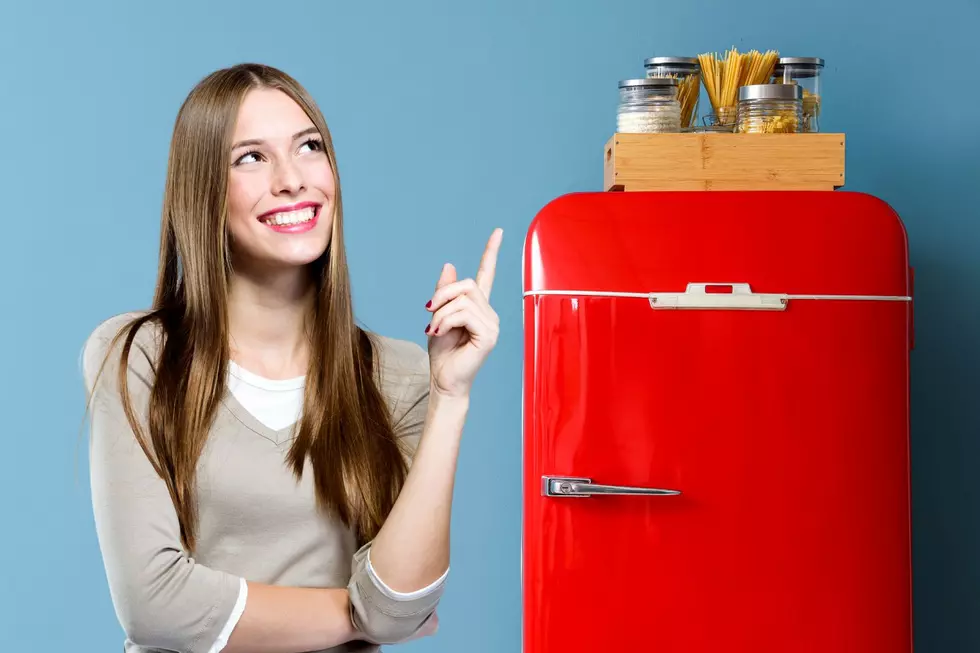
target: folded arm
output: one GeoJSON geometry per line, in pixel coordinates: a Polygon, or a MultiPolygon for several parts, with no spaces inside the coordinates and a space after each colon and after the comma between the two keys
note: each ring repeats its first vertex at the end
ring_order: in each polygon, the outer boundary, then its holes
{"type": "Polygon", "coordinates": [[[368,640],[380,643],[396,643],[433,631],[435,627],[435,610],[443,593],[449,565],[449,535],[452,497],[460,440],[468,406],[466,401],[443,401],[430,392],[428,358],[422,348],[414,347],[410,353],[415,358],[408,364],[413,371],[405,382],[407,387],[396,409],[394,423],[396,437],[408,442],[414,453],[408,476],[388,518],[375,539],[361,548],[354,557],[351,582],[348,587],[351,599],[352,621],[368,640]]]}
{"type": "MultiPolygon", "coordinates": [[[[308,589],[247,583],[247,593],[242,595],[242,578],[198,564],[181,546],[178,519],[164,481],[158,476],[137,441],[125,415],[117,383],[120,346],[115,347],[99,380],[92,402],[90,457],[93,508],[110,591],[120,624],[132,642],[145,647],[195,653],[293,653],[332,647],[358,637],[350,618],[350,601],[347,589],[308,589]],[[240,596],[247,596],[243,613],[235,614],[240,596]],[[223,637],[230,628],[230,638],[225,642],[223,637]]],[[[150,349],[140,342],[140,333],[132,349],[127,371],[129,388],[137,416],[144,416],[152,382],[150,349]]],[[[106,325],[87,342],[83,361],[86,386],[90,393],[114,332],[106,325]]]]}

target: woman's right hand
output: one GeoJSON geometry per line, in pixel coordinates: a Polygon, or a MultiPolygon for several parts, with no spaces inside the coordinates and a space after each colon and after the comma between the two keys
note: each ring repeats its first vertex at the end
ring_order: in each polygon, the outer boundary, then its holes
{"type": "Polygon", "coordinates": [[[489,302],[503,232],[499,228],[494,230],[487,244],[475,279],[457,281],[455,268],[450,264],[444,265],[436,285],[436,290],[425,308],[433,314],[427,328],[432,394],[453,399],[467,397],[478,371],[497,342],[499,331],[499,318],[489,302]]]}

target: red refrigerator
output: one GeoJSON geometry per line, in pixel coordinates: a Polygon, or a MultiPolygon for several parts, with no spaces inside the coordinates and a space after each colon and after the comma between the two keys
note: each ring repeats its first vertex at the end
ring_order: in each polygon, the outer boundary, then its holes
{"type": "Polygon", "coordinates": [[[909,476],[909,355],[912,344],[912,291],[905,230],[898,216],[883,201],[859,192],[644,192],[571,194],[552,201],[534,218],[524,243],[523,266],[525,361],[523,400],[523,653],[622,652],[697,653],[908,653],[912,648],[909,476]]]}

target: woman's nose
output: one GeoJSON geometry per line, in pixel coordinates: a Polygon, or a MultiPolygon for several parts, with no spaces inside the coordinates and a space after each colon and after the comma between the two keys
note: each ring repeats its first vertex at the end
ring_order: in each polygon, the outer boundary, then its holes
{"type": "Polygon", "coordinates": [[[294,195],[304,190],[304,185],[302,176],[297,166],[290,161],[276,164],[273,193],[280,194],[294,195]]]}

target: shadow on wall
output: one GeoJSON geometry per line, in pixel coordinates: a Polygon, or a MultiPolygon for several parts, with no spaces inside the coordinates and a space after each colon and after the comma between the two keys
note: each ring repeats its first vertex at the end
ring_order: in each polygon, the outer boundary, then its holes
{"type": "Polygon", "coordinates": [[[865,134],[862,140],[891,145],[877,148],[865,169],[870,171],[869,191],[890,202],[902,217],[909,232],[911,262],[915,270],[915,348],[912,353],[912,487],[915,650],[941,653],[980,650],[980,476],[976,471],[980,462],[980,351],[975,340],[980,336],[980,310],[976,302],[980,272],[980,208],[969,204],[969,190],[980,186],[980,165],[966,138],[950,143],[930,139],[930,135],[898,131],[887,134],[865,134]]]}

